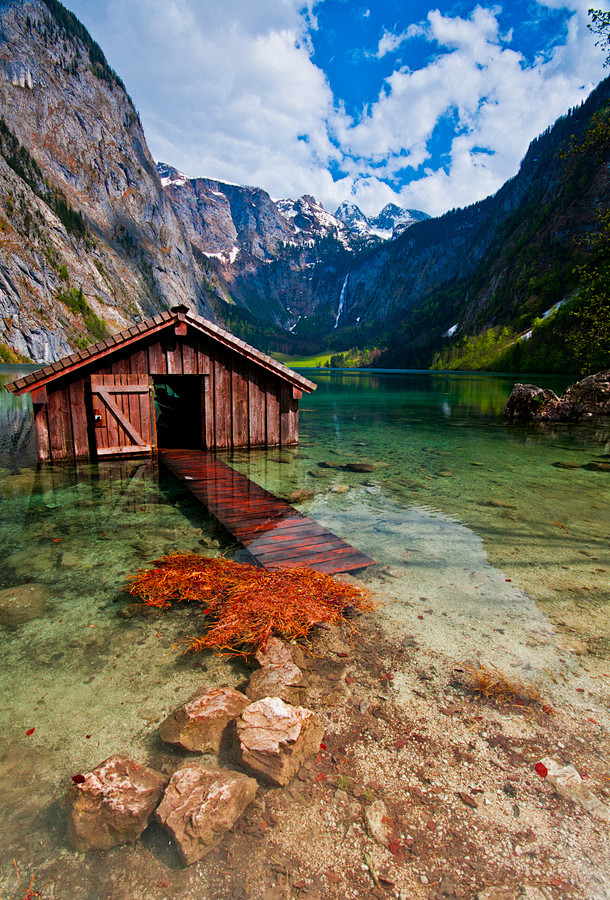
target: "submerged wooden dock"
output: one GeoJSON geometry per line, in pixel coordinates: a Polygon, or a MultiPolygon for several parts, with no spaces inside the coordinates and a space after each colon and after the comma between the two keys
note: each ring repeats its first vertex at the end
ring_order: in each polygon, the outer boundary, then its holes
{"type": "Polygon", "coordinates": [[[212,453],[194,450],[159,450],[159,460],[202,502],[221,524],[239,540],[262,567],[269,569],[308,567],[327,574],[350,572],[372,565],[373,560],[328,530],[222,462],[212,453]]]}

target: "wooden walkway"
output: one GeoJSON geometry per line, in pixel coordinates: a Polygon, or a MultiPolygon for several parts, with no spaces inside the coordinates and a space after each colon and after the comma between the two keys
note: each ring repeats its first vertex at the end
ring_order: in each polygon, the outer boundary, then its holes
{"type": "Polygon", "coordinates": [[[327,574],[350,572],[371,565],[374,561],[311,519],[251,481],[247,477],[221,462],[214,454],[195,450],[159,450],[159,460],[188,487],[191,492],[202,502],[223,526],[239,540],[262,567],[269,569],[308,567],[327,574]]]}

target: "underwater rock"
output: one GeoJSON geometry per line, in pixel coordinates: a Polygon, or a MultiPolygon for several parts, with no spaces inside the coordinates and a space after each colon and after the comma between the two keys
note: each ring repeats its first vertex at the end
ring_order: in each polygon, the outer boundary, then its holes
{"type": "Polygon", "coordinates": [[[146,604],[135,602],[134,603],[130,603],[118,610],[117,615],[122,618],[129,619],[139,616],[143,616],[147,608],[146,604]]]}
{"type": "Polygon", "coordinates": [[[252,701],[256,701],[266,697],[279,697],[288,703],[299,704],[304,698],[304,692],[305,686],[302,672],[291,660],[275,664],[268,664],[253,673],[246,689],[246,695],[252,701]]]}
{"type": "Polygon", "coordinates": [[[171,779],[161,803],[155,813],[155,818],[173,836],[185,865],[189,865],[201,859],[215,847],[255,797],[258,786],[256,780],[243,774],[223,769],[209,769],[198,764],[188,763],[175,772],[171,779]]]}
{"type": "Polygon", "coordinates": [[[354,463],[348,463],[342,467],[346,471],[362,473],[367,473],[374,472],[378,467],[377,465],[366,463],[362,463],[356,462],[354,463]]]}
{"type": "Polygon", "coordinates": [[[60,565],[63,567],[75,567],[83,565],[83,559],[75,553],[70,551],[65,551],[61,554],[60,561],[60,565]]]}
{"type": "Polygon", "coordinates": [[[579,463],[568,461],[558,461],[551,464],[554,467],[564,469],[577,469],[581,468],[581,464],[579,463]]]}
{"type": "Polygon", "coordinates": [[[341,468],[341,464],[337,462],[331,461],[323,461],[318,463],[319,468],[336,469],[341,468]]]}
{"type": "Polygon", "coordinates": [[[112,756],[92,771],[80,777],[82,781],[76,782],[70,787],[66,799],[69,841],[74,849],[81,852],[89,850],[103,850],[125,843],[134,843],[145,829],[153,812],[160,800],[169,778],[126,757],[112,756]]]}
{"type": "Polygon", "coordinates": [[[29,548],[15,551],[4,559],[4,564],[10,568],[14,569],[17,576],[24,579],[40,573],[45,573],[54,566],[58,557],[57,544],[50,547],[29,548]]]}
{"type": "Polygon", "coordinates": [[[323,727],[313,712],[303,707],[293,707],[277,697],[268,697],[257,701],[248,706],[237,721],[237,733],[235,747],[238,762],[273,784],[286,786],[305,761],[319,751],[319,745],[324,733],[323,727]]]}
{"type": "Polygon", "coordinates": [[[293,491],[283,499],[290,503],[295,503],[315,498],[315,493],[313,490],[303,489],[298,489],[293,491]]]}
{"type": "Polygon", "coordinates": [[[250,702],[245,695],[231,688],[213,688],[204,692],[199,691],[191,695],[183,706],[176,710],[162,722],[159,728],[160,737],[166,742],[177,745],[187,750],[199,752],[218,752],[225,730],[229,724],[240,715],[250,702]]]}
{"type": "Polygon", "coordinates": [[[40,617],[44,614],[48,597],[48,589],[45,584],[30,583],[0,590],[0,624],[11,626],[15,626],[40,617]]]}
{"type": "Polygon", "coordinates": [[[591,471],[603,471],[610,472],[610,463],[605,462],[601,461],[593,461],[581,467],[591,471]]]}
{"type": "Polygon", "coordinates": [[[347,485],[338,485],[331,488],[330,492],[342,494],[343,493],[347,493],[350,489],[351,488],[347,485]]]}

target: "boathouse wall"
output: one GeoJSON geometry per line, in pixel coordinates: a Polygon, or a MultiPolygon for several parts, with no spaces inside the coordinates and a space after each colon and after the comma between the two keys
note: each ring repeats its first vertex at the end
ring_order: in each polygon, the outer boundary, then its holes
{"type": "Polygon", "coordinates": [[[179,321],[167,328],[141,338],[98,359],[85,360],[73,370],[59,375],[32,393],[39,459],[43,460],[92,459],[105,455],[151,455],[157,447],[153,389],[155,376],[201,375],[201,410],[192,410],[201,420],[201,449],[212,450],[295,445],[298,441],[298,402],[302,391],[294,384],[240,352],[222,344],[187,321],[179,321]],[[143,438],[138,447],[115,418],[97,400],[97,383],[103,383],[123,416],[143,438]]]}

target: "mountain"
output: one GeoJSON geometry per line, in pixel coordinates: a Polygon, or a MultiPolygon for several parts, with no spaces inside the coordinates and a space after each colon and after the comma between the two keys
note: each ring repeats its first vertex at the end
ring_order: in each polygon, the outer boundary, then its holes
{"type": "Polygon", "coordinates": [[[101,50],[75,16],[54,0],[0,0],[0,295],[0,353],[11,359],[8,349],[39,362],[47,362],[172,304],[183,301],[203,315],[214,316],[203,286],[203,277],[183,227],[161,183],[147,146],[139,117],[119,77],[110,69],[101,50]]]}
{"type": "Polygon", "coordinates": [[[354,234],[344,222],[324,209],[323,205],[309,194],[296,199],[273,200],[263,189],[204,178],[189,178],[166,163],[157,163],[157,170],[164,189],[184,227],[193,252],[205,272],[206,286],[219,316],[235,325],[235,318],[241,312],[289,332],[302,320],[309,318],[320,304],[324,305],[329,280],[344,269],[346,257],[371,245],[369,237],[354,234]]]}
{"type": "MultiPolygon", "coordinates": [[[[482,344],[502,340],[514,350],[504,361],[517,368],[524,363],[546,370],[573,364],[564,347],[554,360],[548,357],[557,350],[550,337],[550,330],[562,328],[566,342],[579,314],[575,308],[583,282],[580,267],[603,242],[610,195],[610,79],[604,80],[581,107],[572,110],[531,144],[517,173],[496,194],[464,209],[454,210],[438,218],[414,223],[399,238],[358,257],[331,289],[334,296],[343,296],[339,335],[344,345],[372,343],[389,348],[378,364],[405,367],[430,365],[435,352],[481,335],[482,344]],[[535,357],[518,337],[533,332],[532,348],[542,320],[548,334],[535,357]]],[[[457,358],[447,355],[446,361],[455,364],[457,358]]]]}
{"type": "Polygon", "coordinates": [[[388,203],[375,218],[368,218],[355,204],[344,202],[336,209],[335,216],[347,225],[351,233],[362,236],[375,237],[385,240],[395,238],[410,226],[416,223],[431,218],[428,214],[418,210],[410,209],[403,209],[395,204],[388,203]]]}
{"type": "Polygon", "coordinates": [[[568,352],[574,334],[578,334],[580,360],[602,359],[610,344],[610,311],[598,299],[610,295],[610,224],[610,80],[603,81],[584,104],[570,112],[531,144],[518,173],[492,197],[435,219],[390,204],[372,219],[352,204],[342,204],[334,216],[311,196],[275,201],[263,189],[206,178],[188,178],[169,165],[153,164],[137,112],[119,79],[83,25],[56,0],[0,0],[0,361],[22,356],[45,363],[180,301],[264,349],[385,348],[381,366],[494,365],[558,368],[575,362],[568,352]]]}
{"type": "Polygon", "coordinates": [[[225,320],[239,316],[240,311],[262,321],[305,337],[319,333],[319,326],[329,328],[333,305],[339,302],[348,259],[401,233],[412,223],[429,218],[425,213],[388,204],[375,219],[368,219],[355,205],[343,204],[333,216],[312,196],[274,200],[264,190],[201,177],[191,179],[166,163],[157,163],[157,172],[198,259],[205,259],[208,292],[215,298],[217,314],[225,320]]]}

